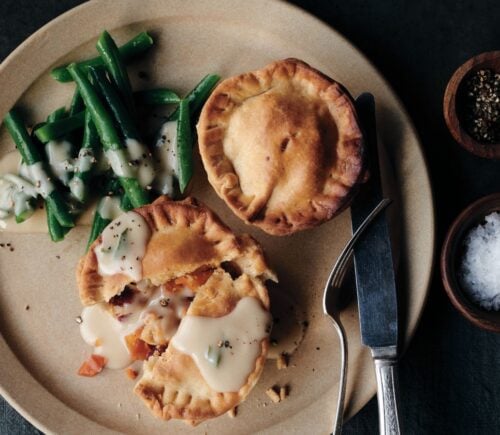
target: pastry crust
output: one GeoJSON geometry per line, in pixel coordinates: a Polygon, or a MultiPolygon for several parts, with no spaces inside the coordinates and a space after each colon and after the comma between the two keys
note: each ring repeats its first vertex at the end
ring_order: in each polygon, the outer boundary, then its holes
{"type": "MultiPolygon", "coordinates": [[[[183,419],[192,424],[197,424],[206,419],[221,415],[233,408],[244,400],[256,383],[263,369],[270,341],[266,338],[261,341],[261,351],[255,362],[255,367],[239,391],[222,393],[212,390],[200,373],[193,359],[171,346],[161,355],[151,357],[144,365],[144,374],[135,387],[136,394],[140,396],[155,415],[166,420],[174,418],[183,419]]],[[[261,281],[244,274],[233,280],[229,274],[221,269],[217,269],[206,283],[197,290],[195,297],[188,310],[187,315],[210,317],[219,317],[229,314],[243,297],[249,296],[257,298],[265,308],[269,310],[269,301],[266,288],[261,281]]]]}
{"type": "MultiPolygon", "coordinates": [[[[152,232],[142,263],[143,271],[143,279],[147,279],[154,285],[159,285],[175,278],[195,271],[201,267],[218,267],[221,263],[232,261],[242,265],[244,272],[253,277],[276,280],[274,273],[268,268],[260,246],[249,236],[236,237],[227,226],[222,223],[216,215],[203,205],[199,205],[194,199],[188,198],[182,201],[171,201],[166,197],[161,197],[153,203],[135,210],[146,220],[152,232]]],[[[102,242],[100,236],[91,246],[87,253],[79,262],[76,275],[82,305],[90,305],[100,302],[107,302],[114,296],[120,293],[132,280],[127,274],[117,274],[110,276],[101,276],[98,272],[98,263],[94,248],[102,242]]]]}
{"type": "Polygon", "coordinates": [[[285,235],[316,226],[333,217],[348,205],[358,184],[363,181],[365,173],[365,156],[362,133],[358,123],[353,101],[348,92],[338,83],[298,59],[286,59],[271,64],[260,70],[229,78],[218,85],[204,106],[197,127],[201,157],[211,185],[237,216],[273,235],[285,235]]]}
{"type": "MultiPolygon", "coordinates": [[[[142,262],[143,278],[158,286],[174,279],[208,267],[214,270],[205,283],[193,289],[194,297],[187,311],[188,316],[220,317],[229,314],[243,297],[253,297],[260,301],[263,308],[269,311],[269,298],[264,282],[268,279],[276,280],[276,276],[267,265],[261,248],[254,239],[247,235],[237,237],[207,208],[190,198],[177,202],[162,197],[153,203],[135,210],[147,221],[152,233],[142,262]]],[[[218,416],[230,410],[244,400],[256,383],[263,369],[269,345],[268,337],[260,341],[260,352],[255,360],[255,364],[245,383],[238,391],[227,393],[216,392],[207,384],[192,357],[169,346],[161,354],[159,350],[144,363],[144,371],[134,390],[155,415],[163,419],[182,419],[191,424],[197,424],[206,419],[218,416]]],[[[94,249],[100,242],[100,237],[93,244],[86,255],[80,261],[76,276],[83,305],[107,302],[132,282],[128,275],[99,276],[97,260],[94,249]]],[[[168,324],[165,330],[159,330],[160,322],[153,312],[147,316],[140,337],[146,342],[163,348],[172,337],[168,324]]]]}

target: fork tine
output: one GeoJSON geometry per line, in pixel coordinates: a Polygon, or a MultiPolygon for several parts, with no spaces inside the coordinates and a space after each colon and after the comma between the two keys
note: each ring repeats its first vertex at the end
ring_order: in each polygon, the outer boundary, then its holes
{"type": "Polygon", "coordinates": [[[344,260],[340,269],[339,267],[339,271],[336,275],[336,279],[332,283],[336,288],[340,288],[345,278],[346,274],[348,270],[348,266],[350,265],[352,258],[353,251],[351,250],[344,258],[344,260]]]}

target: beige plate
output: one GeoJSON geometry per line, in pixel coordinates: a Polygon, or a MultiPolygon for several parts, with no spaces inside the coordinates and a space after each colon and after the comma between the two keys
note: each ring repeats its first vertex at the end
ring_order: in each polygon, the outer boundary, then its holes
{"type": "MultiPolygon", "coordinates": [[[[329,269],[349,235],[349,212],[318,228],[291,237],[274,238],[241,224],[211,190],[201,170],[192,193],[205,201],[237,232],[249,231],[263,244],[286,289],[291,292],[306,311],[310,324],[305,340],[292,360],[293,366],[278,373],[273,362],[268,363],[259,383],[234,420],[224,416],[191,429],[178,422],[165,423],[153,418],[131,391],[133,384],[120,372],[107,371],[94,379],[78,377],[76,371],[86,351],[74,319],[81,312],[74,279],[74,267],[84,247],[89,228],[79,227],[62,243],[52,244],[46,234],[0,234],[0,241],[13,243],[15,252],[0,248],[0,352],[1,357],[0,383],[2,395],[23,415],[43,431],[69,434],[122,432],[141,433],[176,433],[183,429],[191,433],[328,433],[338,385],[338,341],[328,322],[321,315],[321,291],[329,269]],[[275,383],[291,385],[290,398],[278,405],[270,404],[264,390],[275,383]]],[[[321,22],[298,9],[280,2],[219,0],[187,1],[183,0],[117,1],[106,0],[87,3],[61,16],[38,31],[9,56],[0,67],[0,112],[2,116],[18,99],[32,120],[42,120],[52,110],[68,102],[73,89],[73,84],[59,85],[48,76],[50,68],[70,60],[84,58],[94,53],[95,40],[102,29],[107,29],[121,42],[143,30],[151,31],[156,41],[155,48],[131,68],[135,86],[164,85],[184,93],[209,71],[226,76],[261,67],[273,60],[292,56],[303,59],[346,85],[354,95],[366,90],[375,94],[380,135],[386,147],[401,199],[399,214],[402,218],[400,279],[403,310],[407,315],[405,334],[407,341],[415,330],[426,296],[433,258],[434,232],[433,204],[427,170],[415,131],[403,108],[385,81],[362,55],[345,39],[321,22]],[[139,70],[151,71],[151,83],[135,80],[139,70]]],[[[342,313],[349,339],[349,367],[347,401],[347,415],[354,415],[375,393],[374,371],[368,351],[361,347],[355,303],[342,313]]],[[[3,128],[0,132],[0,155],[13,147],[3,128]]]]}

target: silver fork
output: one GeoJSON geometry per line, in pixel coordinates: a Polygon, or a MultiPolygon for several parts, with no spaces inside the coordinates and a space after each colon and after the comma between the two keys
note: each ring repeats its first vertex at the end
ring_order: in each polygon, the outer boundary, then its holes
{"type": "Polygon", "coordinates": [[[332,433],[335,435],[340,435],[342,430],[347,373],[347,345],[345,332],[340,319],[340,310],[338,307],[338,303],[340,291],[353,252],[353,248],[355,244],[364,231],[377,215],[389,205],[393,201],[387,198],[382,200],[372,211],[358,228],[343,249],[330,273],[324,288],[323,301],[323,312],[330,318],[339,338],[341,353],[341,371],[336,415],[334,421],[332,433]]]}

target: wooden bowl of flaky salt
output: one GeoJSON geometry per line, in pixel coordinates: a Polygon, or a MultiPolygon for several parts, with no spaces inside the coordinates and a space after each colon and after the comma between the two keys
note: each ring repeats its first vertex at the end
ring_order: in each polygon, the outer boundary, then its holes
{"type": "Polygon", "coordinates": [[[474,324],[483,329],[495,332],[500,332],[500,192],[480,199],[469,206],[455,219],[448,232],[441,252],[441,271],[444,287],[452,303],[461,314],[474,324]]]}

